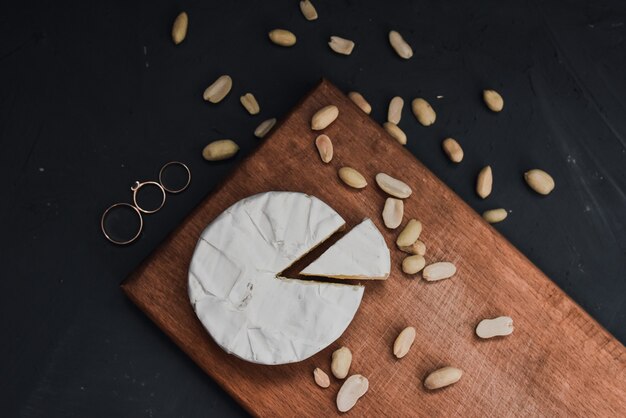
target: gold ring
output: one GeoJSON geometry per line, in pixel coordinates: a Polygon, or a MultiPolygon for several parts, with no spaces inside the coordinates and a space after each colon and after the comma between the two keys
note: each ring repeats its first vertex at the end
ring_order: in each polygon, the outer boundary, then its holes
{"type": "Polygon", "coordinates": [[[147,214],[151,214],[156,212],[162,208],[166,200],[166,195],[165,191],[163,187],[160,183],[152,181],[147,181],[141,183],[137,181],[131,188],[133,192],[133,201],[137,209],[142,212],[147,214]],[[150,210],[144,209],[138,204],[137,199],[137,194],[139,190],[143,187],[149,185],[158,187],[162,194],[162,200],[160,204],[156,209],[150,210]]]}
{"type": "Polygon", "coordinates": [[[176,161],[172,161],[167,163],[160,169],[159,174],[159,182],[165,191],[174,194],[179,193],[185,190],[189,186],[191,179],[191,173],[189,168],[184,163],[176,161]],[[183,187],[179,189],[170,189],[166,187],[163,181],[162,176],[164,172],[167,167],[172,165],[179,165],[183,167],[187,172],[188,177],[187,181],[183,187]]]}
{"type": "Polygon", "coordinates": [[[138,208],[128,203],[116,203],[106,209],[101,218],[101,228],[103,233],[107,240],[115,244],[120,245],[124,245],[129,244],[136,240],[140,235],[142,231],[143,227],[143,219],[140,212],[138,208]],[[139,217],[140,224],[139,229],[135,236],[130,239],[126,241],[118,241],[110,237],[106,230],[105,225],[105,220],[108,213],[113,209],[122,206],[126,206],[132,208],[139,217]]]}

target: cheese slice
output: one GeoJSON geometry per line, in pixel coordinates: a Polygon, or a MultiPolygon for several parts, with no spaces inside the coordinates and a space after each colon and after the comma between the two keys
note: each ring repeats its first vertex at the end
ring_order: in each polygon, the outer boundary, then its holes
{"type": "Polygon", "coordinates": [[[332,246],[327,249],[321,256],[303,270],[300,274],[310,276],[319,276],[343,279],[364,279],[383,280],[388,278],[390,271],[390,252],[382,235],[373,222],[368,218],[363,221],[347,233],[332,246]]]}
{"type": "Polygon", "coordinates": [[[334,233],[345,223],[341,216],[325,203],[315,197],[293,192],[268,192],[246,198],[236,203],[221,214],[202,232],[190,264],[188,279],[189,298],[200,321],[218,345],[226,351],[245,360],[262,364],[281,364],[301,361],[320,351],[339,338],[352,320],[360,304],[364,287],[281,278],[277,275],[334,233]]]}

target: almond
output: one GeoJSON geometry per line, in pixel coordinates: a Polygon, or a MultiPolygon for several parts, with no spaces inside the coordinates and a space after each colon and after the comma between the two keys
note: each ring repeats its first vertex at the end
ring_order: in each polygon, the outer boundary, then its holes
{"type": "Polygon", "coordinates": [[[397,31],[393,30],[389,32],[389,41],[392,47],[399,56],[404,59],[410,59],[413,55],[413,51],[410,46],[397,31]]]}
{"type": "Polygon", "coordinates": [[[463,160],[464,154],[463,150],[459,143],[455,139],[451,138],[446,138],[442,143],[442,147],[444,151],[447,156],[452,162],[459,163],[463,160]]]}
{"type": "Polygon", "coordinates": [[[402,265],[402,271],[407,274],[416,274],[424,268],[425,264],[425,258],[421,255],[412,255],[404,258],[402,265]]]}
{"type": "Polygon", "coordinates": [[[451,278],[456,272],[456,268],[454,264],[449,262],[436,262],[425,267],[423,271],[423,278],[428,281],[436,281],[451,278]]]}
{"type": "Polygon", "coordinates": [[[348,374],[350,367],[352,359],[352,352],[345,346],[340,348],[333,352],[332,356],[331,367],[332,374],[338,379],[344,379],[348,374]]]}
{"type": "Polygon", "coordinates": [[[315,382],[318,386],[324,388],[328,388],[330,385],[330,381],[329,377],[324,371],[319,368],[315,368],[313,373],[315,382]]]}
{"type": "Polygon", "coordinates": [[[287,30],[283,29],[275,29],[270,31],[268,35],[270,39],[274,44],[285,47],[290,47],[296,44],[296,36],[291,32],[287,30]]]}
{"type": "Polygon", "coordinates": [[[301,1],[300,2],[300,9],[302,13],[306,20],[311,21],[315,20],[318,18],[318,14],[313,4],[308,0],[303,0],[301,1]]]}
{"type": "Polygon", "coordinates": [[[331,139],[326,135],[321,135],[317,136],[315,143],[317,148],[320,155],[321,160],[325,163],[329,163],[332,159],[333,155],[333,145],[331,139]]]}
{"type": "Polygon", "coordinates": [[[421,222],[415,219],[411,219],[406,225],[402,231],[398,236],[396,242],[397,246],[401,248],[409,246],[415,243],[418,239],[420,235],[422,230],[422,226],[421,222]]]}
{"type": "Polygon", "coordinates": [[[408,198],[412,193],[412,189],[405,183],[397,179],[392,177],[385,173],[378,173],[375,178],[378,185],[383,191],[392,196],[399,198],[408,198]]]}
{"type": "Polygon", "coordinates": [[[239,150],[239,146],[233,141],[229,139],[222,139],[210,143],[203,149],[202,154],[204,159],[208,161],[217,161],[224,160],[230,158],[236,154],[239,150]]]}
{"type": "Polygon", "coordinates": [[[390,122],[385,122],[383,125],[384,129],[395,139],[400,143],[400,144],[405,145],[407,141],[407,137],[405,133],[396,125],[390,122]]]}
{"type": "Polygon", "coordinates": [[[497,208],[499,209],[493,209],[483,212],[482,216],[484,220],[490,223],[497,223],[502,221],[507,218],[507,214],[508,215],[506,210],[502,208],[497,208]]]}
{"type": "Polygon", "coordinates": [[[387,121],[397,125],[400,121],[404,104],[404,100],[398,96],[394,96],[396,97],[392,98],[389,104],[388,109],[387,121]]]}
{"type": "Polygon", "coordinates": [[[186,36],[188,28],[188,17],[187,13],[183,11],[176,18],[172,26],[171,35],[173,42],[177,45],[183,42],[186,36]]]}
{"type": "Polygon", "coordinates": [[[393,198],[387,198],[384,207],[382,214],[383,220],[386,227],[390,229],[395,229],[401,224],[403,216],[404,209],[404,205],[402,200],[397,199],[393,198]]]}
{"type": "Polygon", "coordinates": [[[463,374],[462,370],[452,367],[448,366],[437,370],[428,375],[424,382],[424,385],[427,389],[432,390],[438,389],[455,383],[459,381],[463,374]]]}
{"type": "Polygon", "coordinates": [[[424,243],[418,239],[412,244],[408,246],[403,246],[399,247],[400,250],[406,253],[420,255],[425,255],[426,251],[426,247],[424,243]]]}
{"type": "Polygon", "coordinates": [[[257,127],[254,132],[254,135],[258,138],[263,138],[273,127],[276,123],[277,122],[276,118],[272,118],[264,121],[260,123],[257,127]]]}
{"type": "Polygon", "coordinates": [[[532,169],[524,174],[525,181],[534,191],[542,195],[548,195],[555,187],[555,183],[553,179],[549,174],[542,170],[538,169],[532,169]]]}
{"type": "Polygon", "coordinates": [[[412,101],[412,110],[419,123],[425,126],[429,126],[435,123],[436,119],[436,114],[434,110],[430,104],[426,100],[422,98],[417,98],[412,101]]]}
{"type": "Polygon", "coordinates": [[[491,338],[497,336],[506,336],[511,334],[514,330],[512,318],[505,316],[501,316],[496,318],[490,319],[485,319],[480,322],[476,328],[475,332],[477,336],[483,339],[491,338]]]}
{"type": "Polygon", "coordinates": [[[368,379],[361,375],[351,375],[344,383],[337,394],[336,403],[337,407],[340,412],[346,412],[351,409],[355,405],[359,398],[363,396],[367,391],[369,387],[369,383],[368,379]]]}
{"type": "Polygon", "coordinates": [[[254,115],[258,114],[260,111],[260,107],[256,99],[253,94],[249,93],[246,93],[246,94],[240,97],[240,101],[243,106],[249,113],[249,114],[254,115]]]}
{"type": "Polygon", "coordinates": [[[504,105],[502,96],[494,90],[483,90],[483,99],[485,103],[490,110],[494,112],[499,112],[503,110],[504,105]]]}
{"type": "Polygon", "coordinates": [[[370,114],[372,109],[370,104],[367,101],[360,93],[356,92],[352,92],[348,93],[348,97],[366,114],[370,114]]]}
{"type": "Polygon", "coordinates": [[[223,100],[225,96],[229,93],[232,87],[232,80],[230,76],[226,75],[222,75],[213,83],[208,87],[204,90],[203,96],[204,100],[213,103],[218,103],[223,100]]]}
{"type": "Polygon", "coordinates": [[[313,116],[311,122],[311,130],[323,130],[336,120],[339,114],[338,106],[332,105],[327,105],[321,109],[316,112],[313,116]]]}
{"type": "Polygon", "coordinates": [[[484,199],[490,195],[492,191],[493,179],[492,170],[490,166],[484,166],[478,174],[477,178],[476,187],[476,192],[480,197],[484,199]]]}
{"type": "Polygon", "coordinates": [[[396,339],[394,343],[393,350],[395,357],[399,359],[403,357],[407,354],[415,340],[416,336],[416,329],[413,327],[407,327],[402,330],[396,339]]]}
{"type": "Polygon", "coordinates": [[[339,54],[346,55],[350,55],[355,47],[355,43],[350,40],[336,36],[331,36],[328,44],[332,50],[339,54]]]}
{"type": "Polygon", "coordinates": [[[367,181],[363,175],[353,168],[349,167],[343,167],[339,169],[338,174],[341,180],[347,185],[353,188],[361,189],[367,186],[367,181]]]}

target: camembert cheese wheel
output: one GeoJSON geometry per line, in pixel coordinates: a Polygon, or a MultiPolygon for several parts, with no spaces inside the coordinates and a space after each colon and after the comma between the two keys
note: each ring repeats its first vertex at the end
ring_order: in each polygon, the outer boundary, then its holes
{"type": "Polygon", "coordinates": [[[340,337],[352,320],[360,304],[365,289],[361,286],[279,278],[280,273],[339,229],[345,223],[342,217],[329,206],[315,197],[295,192],[267,192],[246,198],[236,203],[221,214],[202,232],[190,264],[188,280],[189,297],[198,318],[217,344],[227,352],[251,362],[270,365],[296,362],[306,359],[325,348],[340,337]]]}

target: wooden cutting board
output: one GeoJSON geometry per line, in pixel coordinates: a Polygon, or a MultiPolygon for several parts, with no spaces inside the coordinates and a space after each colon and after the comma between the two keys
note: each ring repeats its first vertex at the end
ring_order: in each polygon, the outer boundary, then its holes
{"type": "Polygon", "coordinates": [[[277,127],[213,194],[208,197],[121,286],[128,296],[207,373],[251,413],[260,416],[336,416],[335,396],[342,382],[331,377],[331,387],[323,390],[314,384],[312,372],[318,366],[329,373],[331,352],[344,344],[354,352],[351,372],[369,377],[370,390],[349,413],[354,416],[573,416],[626,417],[626,348],[618,342],[484,220],[328,81],[323,80],[277,127]],[[351,228],[367,216],[373,219],[383,233],[391,250],[392,270],[387,282],[367,282],[363,302],[351,325],[337,342],[306,361],[282,366],[254,365],[227,354],[216,345],[195,316],[187,296],[187,270],[197,239],[206,225],[234,202],[253,194],[273,190],[299,191],[317,196],[335,208],[351,228]],[[400,267],[404,254],[395,249],[396,231],[385,229],[380,215],[386,196],[375,186],[374,175],[383,171],[410,184],[415,192],[405,203],[405,221],[413,217],[422,221],[424,228],[421,238],[427,245],[426,262],[454,261],[459,271],[452,279],[431,283],[403,274],[400,267]],[[321,163],[313,142],[317,134],[309,129],[313,112],[330,103],[339,106],[340,117],[325,131],[334,141],[335,155],[330,165],[321,163]],[[513,317],[516,331],[507,337],[480,341],[473,332],[480,319],[505,315],[513,317]],[[429,372],[449,364],[465,370],[462,378],[456,385],[434,392],[425,391],[422,381],[429,372]],[[392,354],[392,345],[400,330],[411,325],[417,329],[416,343],[406,357],[398,361],[392,354]],[[370,185],[358,192],[341,185],[336,171],[343,166],[354,166],[366,176],[370,185]]]}

